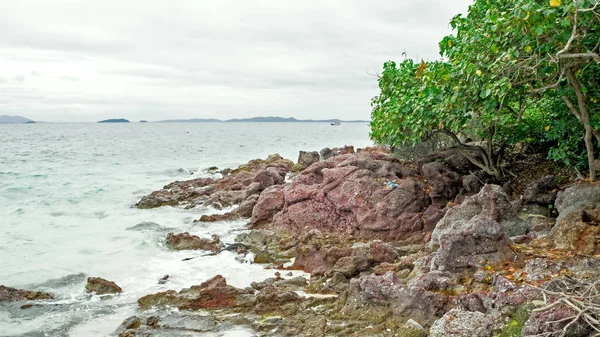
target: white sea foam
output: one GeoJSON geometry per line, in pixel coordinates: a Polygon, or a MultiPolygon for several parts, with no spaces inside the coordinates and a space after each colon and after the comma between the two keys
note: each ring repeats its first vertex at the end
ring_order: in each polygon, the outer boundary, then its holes
{"type": "MultiPolygon", "coordinates": [[[[231,243],[244,226],[246,221],[221,222],[210,224],[194,224],[193,220],[217,210],[199,207],[188,210],[170,207],[142,211],[132,207],[142,196],[173,181],[208,176],[204,169],[213,166],[221,168],[232,167],[276,152],[295,161],[299,150],[315,150],[352,144],[359,147],[368,145],[368,126],[363,123],[331,128],[328,124],[225,123],[221,124],[123,124],[115,125],[71,124],[0,125],[0,283],[7,286],[36,289],[53,292],[57,299],[23,311],[18,305],[0,304],[1,336],[31,335],[104,336],[113,332],[124,318],[135,314],[137,299],[145,294],[172,289],[179,290],[204,281],[218,274],[224,275],[228,283],[240,288],[272,276],[276,272],[251,263],[251,258],[239,259],[234,253],[225,251],[217,255],[205,256],[206,252],[174,252],[164,249],[165,231],[139,231],[126,229],[142,222],[153,222],[177,232],[187,231],[205,238],[217,233],[225,243],[231,243]],[[106,299],[84,293],[84,277],[66,278],[54,283],[47,281],[79,273],[113,280],[125,290],[122,294],[106,299]],[[158,279],[167,274],[171,277],[166,284],[158,285],[158,279]]],[[[252,332],[242,328],[228,332],[223,336],[253,336],[252,332]]]]}

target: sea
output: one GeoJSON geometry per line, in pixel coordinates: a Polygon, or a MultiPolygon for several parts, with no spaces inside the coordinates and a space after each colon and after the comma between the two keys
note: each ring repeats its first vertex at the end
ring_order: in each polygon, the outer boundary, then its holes
{"type": "MultiPolygon", "coordinates": [[[[275,272],[252,262],[251,256],[243,258],[228,251],[210,257],[199,251],[170,251],[163,246],[167,232],[188,232],[205,238],[217,233],[225,243],[233,243],[235,236],[245,230],[245,220],[204,224],[193,224],[201,215],[227,211],[201,207],[190,209],[171,207],[143,210],[133,207],[142,197],[170,182],[208,176],[207,168],[214,166],[221,168],[234,167],[256,158],[265,158],[270,154],[277,153],[295,162],[299,151],[351,145],[358,147],[370,146],[368,122],[333,126],[328,123],[121,123],[117,124],[73,123],[0,124],[0,284],[11,287],[50,292],[56,297],[27,309],[20,309],[21,303],[0,303],[0,336],[111,336],[125,318],[136,315],[137,299],[147,294],[171,289],[178,290],[198,284],[218,274],[223,275],[232,286],[243,287],[272,276],[275,272]],[[113,281],[124,289],[122,294],[106,298],[86,293],[84,288],[88,276],[100,277],[113,281]],[[159,284],[158,280],[168,274],[168,283],[159,284]]],[[[206,336],[254,336],[248,328],[233,326],[217,333],[206,332],[206,336]]]]}

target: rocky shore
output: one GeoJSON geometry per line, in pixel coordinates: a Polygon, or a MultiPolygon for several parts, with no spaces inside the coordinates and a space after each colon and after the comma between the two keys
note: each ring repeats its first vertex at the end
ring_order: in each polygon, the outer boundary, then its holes
{"type": "MultiPolygon", "coordinates": [[[[501,336],[591,336],[600,325],[600,185],[580,181],[560,187],[555,178],[542,172],[521,188],[522,194],[513,194],[510,183],[500,186],[457,154],[441,153],[410,162],[397,159],[381,148],[358,149],[345,147],[314,152],[301,152],[296,164],[273,154],[264,160],[254,160],[235,169],[221,170],[216,177],[174,182],[142,198],[136,206],[141,209],[168,206],[192,208],[199,205],[230,210],[199,218],[195,222],[218,226],[221,221],[248,218],[247,231],[239,234],[234,245],[224,245],[217,236],[209,239],[185,233],[168,233],[165,237],[166,247],[173,250],[202,250],[209,254],[231,251],[273,270],[274,277],[244,288],[232,287],[217,271],[212,279],[179,291],[173,290],[147,295],[138,300],[138,314],[125,320],[115,333],[120,336],[192,336],[200,332],[219,331],[225,326],[248,326],[260,336],[501,336]],[[307,276],[291,277],[288,270],[303,270],[307,276]]],[[[43,299],[52,295],[1,288],[0,300],[43,299]]],[[[104,285],[109,283],[114,294],[122,290],[115,284],[102,279],[101,290],[89,284],[88,290],[105,293],[104,285]]]]}

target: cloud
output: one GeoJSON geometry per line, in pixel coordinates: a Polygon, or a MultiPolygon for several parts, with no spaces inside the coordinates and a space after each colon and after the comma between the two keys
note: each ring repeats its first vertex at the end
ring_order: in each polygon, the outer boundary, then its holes
{"type": "Polygon", "coordinates": [[[438,0],[376,1],[348,0],[341,4],[333,0],[310,0],[299,2],[264,0],[259,2],[182,0],[171,2],[161,0],[119,1],[20,0],[0,2],[0,57],[4,64],[2,76],[19,82],[18,94],[13,90],[2,94],[10,97],[10,106],[3,107],[35,119],[46,120],[75,119],[94,122],[99,116],[109,118],[116,114],[132,119],[198,118],[207,117],[234,118],[262,115],[294,116],[298,118],[330,118],[369,119],[370,99],[377,94],[375,77],[368,74],[379,72],[384,61],[401,59],[403,51],[413,58],[434,59],[438,57],[438,42],[449,30],[447,23],[452,16],[466,10],[470,0],[446,1],[438,0]],[[26,81],[22,74],[32,74],[26,81]],[[60,115],[61,108],[69,114],[60,115]]]}

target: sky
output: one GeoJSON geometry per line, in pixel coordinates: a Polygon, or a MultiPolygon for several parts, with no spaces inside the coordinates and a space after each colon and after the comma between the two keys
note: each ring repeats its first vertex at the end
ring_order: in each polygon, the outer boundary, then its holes
{"type": "Polygon", "coordinates": [[[305,119],[370,119],[370,100],[378,93],[376,75],[386,60],[403,60],[403,53],[414,59],[434,60],[438,58],[438,42],[451,31],[447,23],[456,14],[465,13],[472,0],[312,0],[296,1],[274,0],[170,0],[26,0],[10,1],[0,1],[0,114],[19,115],[41,121],[74,121],[81,122],[123,117],[132,120],[150,120],[198,118],[243,118],[261,116],[278,116],[305,119]]]}

